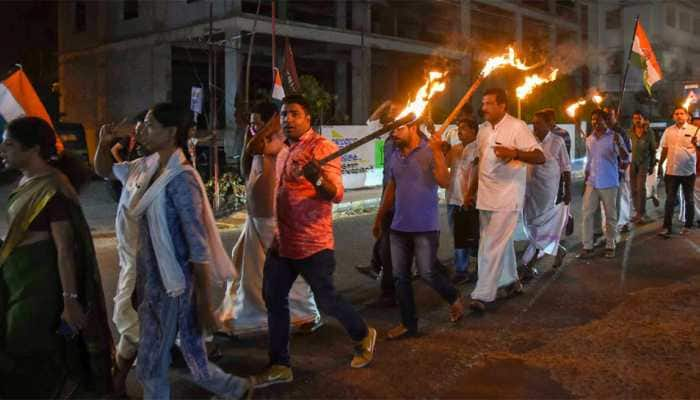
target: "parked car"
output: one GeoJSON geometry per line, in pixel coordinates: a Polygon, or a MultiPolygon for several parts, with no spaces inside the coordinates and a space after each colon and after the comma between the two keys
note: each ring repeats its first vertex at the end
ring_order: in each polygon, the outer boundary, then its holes
{"type": "Polygon", "coordinates": [[[83,125],[79,123],[63,122],[57,122],[54,127],[57,133],[61,139],[64,145],[64,148],[84,160],[85,162],[89,163],[87,145],[85,135],[85,131],[83,125]]]}

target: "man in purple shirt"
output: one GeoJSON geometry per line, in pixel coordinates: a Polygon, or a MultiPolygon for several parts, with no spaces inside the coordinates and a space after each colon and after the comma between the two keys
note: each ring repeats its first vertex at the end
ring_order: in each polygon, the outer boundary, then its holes
{"type": "Polygon", "coordinates": [[[392,134],[396,149],[392,152],[390,164],[389,181],[385,189],[381,205],[375,220],[373,232],[376,238],[382,234],[382,218],[393,206],[394,214],[390,229],[390,244],[395,288],[401,312],[402,323],[388,331],[388,339],[395,339],[416,335],[418,330],[415,303],[412,287],[412,276],[411,269],[414,257],[416,266],[422,278],[450,304],[450,321],[455,322],[463,316],[464,308],[459,293],[449,282],[447,276],[436,268],[437,251],[439,242],[438,185],[444,188],[449,185],[449,173],[442,149],[442,142],[438,136],[427,141],[418,130],[418,122],[396,128],[392,134]]]}
{"type": "Polygon", "coordinates": [[[619,135],[609,128],[607,123],[608,117],[605,111],[597,109],[591,113],[591,125],[594,131],[586,139],[587,159],[585,169],[585,188],[583,200],[583,212],[582,233],[583,249],[577,257],[586,258],[593,256],[593,237],[594,215],[602,201],[606,219],[606,249],[605,256],[612,259],[615,255],[615,242],[617,223],[617,213],[616,202],[619,183],[619,167],[618,160],[627,159],[628,155],[626,148],[619,135]]]}

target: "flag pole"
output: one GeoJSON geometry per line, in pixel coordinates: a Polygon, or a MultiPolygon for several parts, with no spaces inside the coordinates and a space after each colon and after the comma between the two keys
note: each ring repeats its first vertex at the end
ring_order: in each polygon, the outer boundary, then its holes
{"type": "Polygon", "coordinates": [[[620,98],[617,109],[617,116],[619,119],[621,109],[623,102],[626,85],[626,80],[631,58],[634,41],[639,24],[639,14],[635,18],[635,23],[627,59],[622,81],[621,84],[621,91],[620,98]]]}
{"type": "Polygon", "coordinates": [[[271,35],[272,43],[271,47],[272,55],[272,65],[273,87],[274,85],[275,76],[276,58],[276,31],[275,27],[276,15],[276,4],[275,0],[272,0],[271,5],[271,35]]]}

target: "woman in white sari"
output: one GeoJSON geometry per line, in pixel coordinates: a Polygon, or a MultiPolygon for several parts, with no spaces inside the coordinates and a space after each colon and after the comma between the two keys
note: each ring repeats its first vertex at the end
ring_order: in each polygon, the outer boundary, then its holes
{"type": "MultiPolygon", "coordinates": [[[[246,148],[244,157],[252,157],[252,163],[246,184],[248,218],[241,234],[232,251],[233,264],[239,273],[238,278],[228,282],[224,298],[217,312],[219,320],[222,324],[224,333],[232,335],[254,335],[266,332],[268,328],[267,311],[262,292],[263,270],[267,251],[271,245],[276,231],[276,219],[274,213],[275,192],[277,184],[275,173],[275,162],[277,153],[285,146],[278,115],[272,111],[267,115],[262,111],[262,117],[269,117],[268,123],[258,131],[246,148]]],[[[320,315],[309,286],[299,277],[290,291],[289,300],[292,327],[305,332],[315,331],[321,324],[320,315]]]]}

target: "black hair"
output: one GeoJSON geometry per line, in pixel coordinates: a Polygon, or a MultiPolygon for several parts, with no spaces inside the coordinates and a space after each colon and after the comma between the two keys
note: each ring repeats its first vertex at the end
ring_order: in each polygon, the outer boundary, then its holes
{"type": "Polygon", "coordinates": [[[554,124],[555,120],[555,110],[552,108],[544,108],[535,113],[534,115],[538,116],[544,120],[546,122],[550,124],[554,124]]]}
{"type": "Polygon", "coordinates": [[[680,105],[675,105],[673,109],[672,116],[678,109],[682,109],[687,114],[689,114],[688,110],[686,110],[686,108],[680,105]]]}
{"type": "Polygon", "coordinates": [[[633,117],[635,115],[639,115],[644,118],[645,117],[644,113],[640,110],[636,110],[632,113],[633,117]]]}
{"type": "Polygon", "coordinates": [[[607,123],[609,123],[609,119],[610,117],[609,113],[605,111],[602,109],[595,109],[591,112],[591,116],[592,118],[595,114],[596,115],[600,118],[601,118],[607,123]]]}
{"type": "Polygon", "coordinates": [[[458,121],[458,126],[463,123],[465,124],[471,129],[475,132],[478,132],[479,128],[479,125],[477,121],[472,118],[463,118],[458,121]]]}
{"type": "Polygon", "coordinates": [[[505,104],[507,107],[507,95],[505,90],[501,88],[489,88],[484,92],[483,96],[491,95],[495,95],[497,105],[498,104],[505,104]]]}
{"type": "Polygon", "coordinates": [[[277,109],[274,104],[268,101],[264,101],[254,105],[252,109],[252,113],[260,114],[262,121],[265,122],[269,121],[277,111],[277,109]]]}
{"type": "Polygon", "coordinates": [[[150,108],[150,110],[155,119],[164,127],[176,127],[176,133],[175,137],[177,146],[182,150],[188,162],[191,162],[188,147],[188,132],[191,125],[190,113],[186,113],[179,107],[172,103],[159,103],[150,108]]]}
{"type": "Polygon", "coordinates": [[[547,123],[551,123],[553,122],[553,118],[551,118],[551,114],[549,113],[549,109],[544,109],[542,110],[536,111],[533,116],[533,117],[537,117],[543,120],[543,121],[547,123]]]}
{"type": "Polygon", "coordinates": [[[694,116],[691,118],[691,122],[698,120],[700,120],[700,116],[694,116]]]}
{"type": "Polygon", "coordinates": [[[135,124],[141,122],[143,122],[145,119],[146,114],[148,113],[148,109],[145,109],[136,114],[131,118],[131,122],[135,124]]]}
{"type": "Polygon", "coordinates": [[[285,97],[282,102],[286,105],[297,104],[301,106],[307,114],[311,116],[311,110],[310,105],[307,99],[303,95],[299,94],[292,94],[285,97]]]}
{"type": "Polygon", "coordinates": [[[36,117],[20,117],[10,122],[6,128],[7,133],[14,140],[20,143],[23,148],[28,149],[34,147],[39,147],[39,156],[50,165],[63,173],[69,180],[72,185],[77,191],[91,178],[92,172],[83,161],[69,152],[65,151],[58,153],[56,145],[57,138],[57,134],[49,123],[43,119],[36,117]]]}

